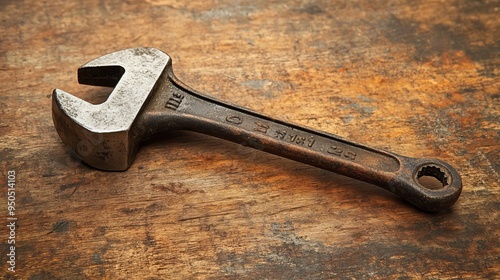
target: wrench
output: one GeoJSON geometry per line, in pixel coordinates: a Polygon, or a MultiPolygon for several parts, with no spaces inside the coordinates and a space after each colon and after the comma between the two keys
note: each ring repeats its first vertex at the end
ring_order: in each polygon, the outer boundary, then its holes
{"type": "Polygon", "coordinates": [[[447,163],[437,159],[407,157],[352,141],[334,135],[289,123],[234,105],[220,101],[191,89],[176,78],[173,72],[170,56],[155,48],[133,48],[105,55],[89,62],[78,69],[78,79],[80,84],[114,87],[108,99],[102,104],[94,105],[61,90],[54,89],[52,101],[52,112],[54,125],[61,139],[79,159],[94,168],[111,171],[123,171],[129,168],[142,142],[172,130],[189,130],[225,139],[331,171],[379,186],[401,197],[422,210],[430,212],[442,211],[454,204],[460,195],[462,187],[461,178],[455,169],[447,163]],[[428,188],[418,181],[424,176],[434,177],[440,182],[439,188],[428,188]]]}

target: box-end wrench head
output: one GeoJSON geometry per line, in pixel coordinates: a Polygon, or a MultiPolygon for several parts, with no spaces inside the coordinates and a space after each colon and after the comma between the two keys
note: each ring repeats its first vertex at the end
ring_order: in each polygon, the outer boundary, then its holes
{"type": "Polygon", "coordinates": [[[398,195],[425,211],[434,212],[446,209],[455,203],[462,190],[461,178],[452,166],[438,159],[410,158],[352,141],[327,133],[289,123],[231,104],[223,102],[189,88],[176,78],[172,70],[170,57],[155,48],[138,48],[120,51],[101,57],[86,64],[79,69],[79,82],[93,85],[116,86],[108,99],[103,104],[93,105],[56,88],[53,95],[53,120],[60,137],[81,160],[95,168],[114,171],[126,170],[131,164],[141,142],[173,130],[189,130],[218,137],[368,182],[384,188],[398,195]],[[433,177],[443,186],[435,189],[423,185],[419,179],[424,176],[433,177]]]}

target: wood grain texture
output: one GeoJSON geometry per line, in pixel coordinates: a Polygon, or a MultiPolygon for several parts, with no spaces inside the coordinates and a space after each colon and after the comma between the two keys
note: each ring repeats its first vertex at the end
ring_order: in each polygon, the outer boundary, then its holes
{"type": "MultiPolygon", "coordinates": [[[[500,277],[499,220],[500,178],[499,1],[367,1],[294,0],[290,1],[186,1],[164,0],[134,1],[4,1],[0,2],[1,19],[0,76],[0,167],[3,187],[9,170],[17,170],[17,205],[16,274],[7,272],[7,228],[2,229],[1,277],[5,278],[34,279],[321,279],[349,278],[410,279],[494,279],[500,277]],[[457,168],[464,182],[463,195],[451,210],[432,215],[420,211],[378,187],[218,139],[187,132],[177,132],[162,141],[144,145],[128,172],[101,172],[73,160],[58,137],[51,120],[51,92],[56,86],[94,103],[103,102],[111,90],[77,85],[76,69],[85,62],[114,50],[149,45],[166,51],[173,59],[174,71],[181,80],[192,87],[216,97],[273,116],[409,156],[441,158],[457,168]]],[[[0,189],[1,206],[6,202],[6,187],[0,189]]]]}

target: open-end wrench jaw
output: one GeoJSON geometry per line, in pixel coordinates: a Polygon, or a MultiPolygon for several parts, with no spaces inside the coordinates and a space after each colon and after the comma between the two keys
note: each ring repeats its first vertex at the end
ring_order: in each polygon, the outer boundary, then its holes
{"type": "Polygon", "coordinates": [[[152,48],[134,48],[120,51],[105,55],[91,61],[79,68],[78,73],[78,81],[82,84],[115,87],[109,97],[104,103],[96,105],[90,103],[59,89],[55,89],[53,93],[53,118],[56,129],[64,143],[82,160],[95,168],[114,171],[126,170],[132,162],[134,154],[137,150],[132,127],[138,115],[166,67],[170,62],[170,57],[159,50],[152,48]]]}

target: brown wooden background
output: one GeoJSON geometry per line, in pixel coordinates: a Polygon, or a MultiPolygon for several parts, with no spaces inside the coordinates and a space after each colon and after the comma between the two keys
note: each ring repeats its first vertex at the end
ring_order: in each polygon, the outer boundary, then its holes
{"type": "MultiPolygon", "coordinates": [[[[0,167],[3,177],[0,190],[2,224],[6,222],[6,171],[17,171],[17,252],[16,275],[23,279],[265,279],[400,278],[453,279],[498,278],[500,273],[499,224],[500,123],[499,56],[500,1],[320,1],[216,0],[202,1],[158,0],[140,1],[0,1],[1,38],[0,57],[0,167]],[[431,215],[420,211],[378,187],[224,141],[186,132],[175,133],[165,140],[144,146],[128,172],[112,173],[94,170],[73,160],[60,140],[51,121],[51,91],[57,87],[98,104],[111,90],[77,85],[76,69],[85,62],[115,50],[148,45],[164,50],[172,57],[175,74],[189,86],[223,99],[276,117],[414,157],[438,157],[456,166],[463,178],[464,192],[455,206],[447,212],[431,215]]],[[[7,227],[1,226],[1,279],[15,276],[7,271],[7,227]]]]}

